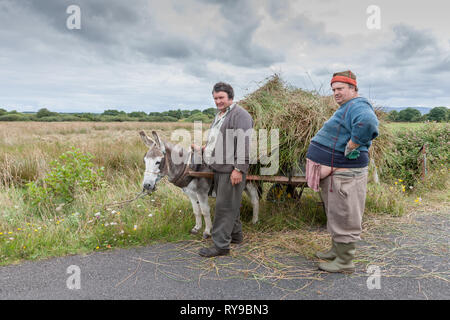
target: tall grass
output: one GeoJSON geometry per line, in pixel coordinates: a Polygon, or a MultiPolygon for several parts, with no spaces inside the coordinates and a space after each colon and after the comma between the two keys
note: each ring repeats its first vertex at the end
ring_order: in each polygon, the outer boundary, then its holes
{"type": "MultiPolygon", "coordinates": [[[[191,123],[152,124],[144,123],[84,123],[0,123],[0,264],[9,264],[25,259],[35,259],[148,244],[157,241],[170,241],[186,239],[201,239],[201,235],[193,236],[188,233],[195,223],[190,202],[180,190],[163,179],[160,183],[157,191],[122,208],[106,210],[104,204],[130,199],[140,192],[144,167],[143,158],[147,148],[140,140],[138,132],[142,130],[157,130],[164,138],[169,138],[171,130],[175,128],[193,129],[191,123]],[[105,167],[106,186],[94,192],[80,192],[71,203],[56,203],[41,214],[37,215],[25,196],[27,182],[43,178],[50,170],[50,163],[73,146],[94,156],[94,164],[98,167],[105,167]]],[[[252,212],[250,201],[245,196],[241,211],[245,230],[253,234],[269,232],[297,231],[324,225],[326,220],[318,194],[306,188],[301,199],[282,202],[260,201],[260,223],[254,226],[250,223],[252,212]]],[[[418,206],[417,198],[424,195],[434,182],[434,187],[448,189],[448,167],[442,166],[441,171],[430,174],[430,180],[415,186],[411,195],[403,191],[399,182],[396,186],[393,181],[387,181],[379,186],[369,184],[366,209],[366,213],[400,215],[413,206],[418,206]]],[[[214,200],[210,198],[211,212],[214,213],[214,200]]],[[[270,185],[265,185],[263,197],[267,194],[270,185]]]]}

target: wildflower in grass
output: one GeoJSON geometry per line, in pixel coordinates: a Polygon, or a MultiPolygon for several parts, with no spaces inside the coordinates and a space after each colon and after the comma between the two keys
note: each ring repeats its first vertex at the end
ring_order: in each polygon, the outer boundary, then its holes
{"type": "Polygon", "coordinates": [[[97,246],[96,248],[98,251],[99,247],[99,246],[97,246]]]}
{"type": "Polygon", "coordinates": [[[3,235],[2,231],[1,233],[0,231],[0,235],[3,235]]]}
{"type": "Polygon", "coordinates": [[[134,225],[134,226],[133,230],[136,231],[137,229],[137,225],[134,225]]]}
{"type": "Polygon", "coordinates": [[[18,232],[19,231],[23,230],[21,228],[17,228],[18,232]]]}
{"type": "Polygon", "coordinates": [[[414,199],[415,203],[421,203],[422,199],[419,197],[418,196],[415,200],[414,199]]]}
{"type": "Polygon", "coordinates": [[[396,181],[393,183],[396,185],[399,183],[396,181]]]}
{"type": "Polygon", "coordinates": [[[399,182],[403,182],[403,180],[402,179],[398,179],[399,182]]]}
{"type": "Polygon", "coordinates": [[[153,214],[150,214],[147,216],[152,217],[153,217],[153,214]]]}

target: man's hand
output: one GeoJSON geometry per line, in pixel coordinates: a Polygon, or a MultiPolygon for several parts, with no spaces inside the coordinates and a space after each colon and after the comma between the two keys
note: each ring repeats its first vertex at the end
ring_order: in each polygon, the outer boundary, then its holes
{"type": "Polygon", "coordinates": [[[199,146],[195,144],[191,144],[191,147],[193,151],[197,152],[201,150],[201,149],[204,150],[205,148],[205,146],[199,146]]]}
{"type": "Polygon", "coordinates": [[[350,139],[347,144],[347,148],[350,150],[353,150],[359,147],[360,145],[355,143],[350,139]]]}
{"type": "Polygon", "coordinates": [[[236,170],[233,170],[230,177],[231,183],[233,186],[238,184],[242,182],[242,173],[236,170]]]}
{"type": "Polygon", "coordinates": [[[360,145],[355,143],[350,139],[347,144],[345,150],[344,155],[349,159],[353,160],[358,158],[360,153],[356,148],[360,147],[358,146],[360,145]]]}

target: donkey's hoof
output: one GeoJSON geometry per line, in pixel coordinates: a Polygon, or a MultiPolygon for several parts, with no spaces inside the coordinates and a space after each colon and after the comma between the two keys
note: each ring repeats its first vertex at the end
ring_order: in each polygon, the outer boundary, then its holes
{"type": "Polygon", "coordinates": [[[194,228],[190,230],[190,234],[195,235],[197,235],[199,232],[199,230],[195,228],[194,228]]]}
{"type": "Polygon", "coordinates": [[[204,240],[211,238],[211,235],[207,233],[203,233],[203,239],[206,239],[204,240]]]}
{"type": "Polygon", "coordinates": [[[252,224],[257,224],[258,223],[258,219],[252,219],[252,224]]]}

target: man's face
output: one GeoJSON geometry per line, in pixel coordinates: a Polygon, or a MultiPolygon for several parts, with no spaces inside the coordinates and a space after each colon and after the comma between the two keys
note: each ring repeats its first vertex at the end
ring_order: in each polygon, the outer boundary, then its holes
{"type": "Polygon", "coordinates": [[[348,84],[347,83],[339,82],[334,82],[331,86],[335,100],[339,105],[341,105],[354,98],[358,95],[354,88],[350,88],[348,84]]]}
{"type": "Polygon", "coordinates": [[[233,99],[229,99],[227,93],[222,91],[218,91],[220,92],[213,92],[213,95],[214,101],[217,107],[220,112],[224,112],[226,109],[227,108],[232,105],[233,101],[233,99]]]}

